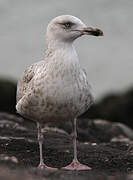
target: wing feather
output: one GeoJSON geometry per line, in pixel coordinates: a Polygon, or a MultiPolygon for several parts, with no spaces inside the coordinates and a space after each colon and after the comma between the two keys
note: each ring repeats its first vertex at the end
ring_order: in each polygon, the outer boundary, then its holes
{"type": "Polygon", "coordinates": [[[37,69],[38,65],[39,65],[43,62],[41,60],[40,62],[32,64],[32,65],[25,70],[22,76],[19,80],[17,86],[17,94],[16,98],[17,102],[27,93],[29,86],[30,82],[31,82],[35,74],[35,70],[37,69]]]}

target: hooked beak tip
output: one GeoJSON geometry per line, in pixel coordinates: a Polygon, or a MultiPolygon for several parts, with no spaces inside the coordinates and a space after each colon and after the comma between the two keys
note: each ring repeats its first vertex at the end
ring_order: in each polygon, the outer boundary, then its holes
{"type": "Polygon", "coordinates": [[[87,27],[83,29],[82,32],[85,36],[85,34],[88,35],[99,36],[103,36],[104,35],[103,31],[97,28],[87,27]]]}

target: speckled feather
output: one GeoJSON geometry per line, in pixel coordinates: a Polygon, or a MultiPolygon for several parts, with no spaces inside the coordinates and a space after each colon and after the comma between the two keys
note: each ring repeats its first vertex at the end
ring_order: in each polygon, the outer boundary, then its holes
{"type": "Polygon", "coordinates": [[[79,62],[75,49],[71,43],[60,42],[57,40],[51,38],[50,39],[47,32],[47,38],[46,43],[47,45],[45,53],[45,59],[30,66],[24,73],[22,77],[18,82],[17,91],[17,103],[16,108],[18,112],[23,116],[29,119],[43,123],[47,122],[56,121],[65,121],[72,120],[77,117],[88,109],[93,102],[93,97],[90,91],[91,89],[88,83],[87,79],[86,74],[82,69],[79,62]]]}

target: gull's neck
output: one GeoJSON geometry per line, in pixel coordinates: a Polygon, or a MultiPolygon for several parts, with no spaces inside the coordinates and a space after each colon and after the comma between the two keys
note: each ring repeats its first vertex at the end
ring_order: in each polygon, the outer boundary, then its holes
{"type": "Polygon", "coordinates": [[[52,66],[55,70],[56,72],[56,69],[63,71],[67,73],[73,72],[74,73],[78,74],[81,68],[80,65],[78,57],[75,49],[73,45],[74,44],[70,42],[66,42],[55,40],[48,40],[47,38],[46,44],[45,57],[45,61],[49,62],[49,63],[53,64],[52,66]]]}
{"type": "Polygon", "coordinates": [[[54,52],[55,51],[59,49],[63,49],[63,48],[67,49],[68,48],[72,48],[73,47],[73,43],[71,42],[67,42],[59,40],[54,38],[50,38],[46,37],[46,50],[48,50],[48,49],[54,52]]]}
{"type": "Polygon", "coordinates": [[[79,62],[77,54],[74,45],[73,47],[73,42],[70,42],[60,41],[57,39],[52,39],[46,38],[46,46],[45,53],[45,57],[46,59],[49,55],[49,57],[52,56],[50,57],[57,55],[63,58],[64,55],[64,57],[68,56],[68,58],[72,59],[73,57],[73,61],[76,60],[79,62]]]}

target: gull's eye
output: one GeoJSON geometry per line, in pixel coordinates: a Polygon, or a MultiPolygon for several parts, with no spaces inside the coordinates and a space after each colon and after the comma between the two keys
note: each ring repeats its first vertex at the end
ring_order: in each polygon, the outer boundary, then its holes
{"type": "Polygon", "coordinates": [[[74,24],[71,22],[67,22],[63,24],[66,29],[72,28],[70,27],[74,24]]]}
{"type": "Polygon", "coordinates": [[[72,27],[71,26],[71,24],[69,23],[65,23],[65,27],[68,28],[72,27]]]}

